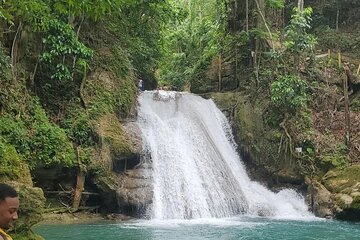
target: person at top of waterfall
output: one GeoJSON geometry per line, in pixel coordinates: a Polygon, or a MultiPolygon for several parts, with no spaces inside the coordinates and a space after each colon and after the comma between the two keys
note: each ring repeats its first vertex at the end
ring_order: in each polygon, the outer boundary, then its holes
{"type": "Polygon", "coordinates": [[[142,79],[139,79],[138,86],[140,91],[144,91],[144,83],[142,79]]]}
{"type": "Polygon", "coordinates": [[[12,238],[4,231],[8,229],[9,229],[12,222],[18,219],[18,215],[17,212],[19,208],[19,199],[17,191],[12,187],[6,184],[2,183],[0,183],[0,240],[12,240],[12,238]]]}

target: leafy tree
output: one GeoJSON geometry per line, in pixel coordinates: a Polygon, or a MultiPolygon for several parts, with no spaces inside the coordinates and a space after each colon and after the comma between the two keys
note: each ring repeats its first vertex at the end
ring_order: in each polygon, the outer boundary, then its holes
{"type": "Polygon", "coordinates": [[[69,17],[87,17],[94,20],[98,20],[109,14],[113,12],[120,11],[120,8],[124,1],[116,0],[84,0],[80,1],[72,0],[50,0],[50,4],[55,12],[62,15],[69,17]]]}
{"type": "Polygon", "coordinates": [[[183,89],[185,85],[189,85],[191,79],[198,79],[202,71],[211,65],[212,59],[220,52],[224,44],[225,35],[222,23],[223,19],[222,13],[226,10],[222,1],[208,1],[199,0],[195,1],[187,1],[173,2],[174,8],[177,9],[177,18],[170,22],[163,34],[165,39],[163,49],[164,57],[161,62],[160,67],[160,80],[163,84],[168,85],[179,90],[183,89]]]}
{"type": "Polygon", "coordinates": [[[42,53],[40,58],[43,63],[46,63],[49,70],[50,78],[56,81],[67,81],[72,80],[73,76],[75,70],[81,70],[86,67],[87,63],[86,61],[92,57],[92,51],[88,48],[82,43],[81,43],[73,30],[73,28],[69,25],[57,20],[52,20],[50,23],[49,29],[46,33],[45,37],[43,38],[43,42],[45,51],[42,53]],[[74,66],[71,65],[75,62],[74,66]]]}
{"type": "Polygon", "coordinates": [[[277,9],[282,9],[284,8],[285,0],[267,0],[266,3],[269,7],[277,9]]]}
{"type": "Polygon", "coordinates": [[[297,70],[300,64],[301,59],[305,54],[314,52],[316,42],[316,38],[311,34],[307,33],[307,32],[311,27],[310,23],[311,21],[312,8],[308,7],[301,11],[295,7],[293,10],[293,14],[290,21],[289,25],[285,28],[285,38],[284,45],[289,52],[294,56],[294,64],[297,70]]]}
{"type": "Polygon", "coordinates": [[[286,75],[284,76],[279,76],[271,85],[271,98],[272,102],[285,112],[292,113],[296,112],[306,105],[307,99],[307,83],[299,77],[294,75],[286,75]]]}
{"type": "MultiPolygon", "coordinates": [[[[137,1],[131,4],[125,5],[119,17],[123,24],[119,26],[124,28],[120,33],[125,35],[122,39],[124,44],[123,47],[127,49],[128,52],[136,71],[137,76],[145,80],[145,86],[148,88],[155,88],[156,84],[155,73],[158,67],[158,62],[161,56],[161,40],[162,36],[161,33],[165,22],[174,16],[174,12],[173,10],[167,1],[152,0],[150,1],[137,1]]],[[[113,24],[119,24],[117,21],[113,24]]]]}
{"type": "Polygon", "coordinates": [[[35,31],[42,30],[46,29],[49,21],[51,17],[50,13],[50,9],[48,5],[44,1],[40,0],[24,0],[20,1],[16,0],[2,0],[0,7],[0,17],[1,17],[11,24],[14,25],[16,21],[25,22],[23,23],[27,24],[32,27],[35,31]]]}

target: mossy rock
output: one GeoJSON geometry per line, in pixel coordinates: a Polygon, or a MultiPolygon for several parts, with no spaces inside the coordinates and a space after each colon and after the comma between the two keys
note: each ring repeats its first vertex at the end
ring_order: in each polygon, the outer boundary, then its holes
{"type": "Polygon", "coordinates": [[[354,199],[350,196],[346,194],[335,194],[335,200],[337,207],[341,208],[339,209],[344,209],[349,208],[351,207],[353,200],[354,199]]]}
{"type": "Polygon", "coordinates": [[[257,150],[258,142],[256,138],[263,131],[262,114],[262,108],[259,106],[254,106],[251,102],[249,96],[236,93],[214,93],[212,94],[207,94],[206,97],[211,97],[219,108],[226,114],[230,121],[233,120],[234,127],[236,131],[235,137],[239,137],[239,142],[245,145],[253,147],[255,151],[257,150]]]}
{"type": "Polygon", "coordinates": [[[18,233],[28,232],[32,226],[41,221],[42,217],[42,212],[44,208],[45,199],[43,193],[42,189],[38,188],[34,188],[33,185],[29,169],[26,164],[21,164],[19,168],[20,170],[19,174],[18,179],[10,179],[7,177],[0,177],[1,182],[7,182],[16,189],[19,195],[20,203],[19,215],[19,219],[15,223],[15,232],[18,233]]]}
{"type": "Polygon", "coordinates": [[[335,168],[340,168],[346,166],[346,165],[349,161],[348,156],[340,153],[334,153],[330,154],[324,154],[319,158],[317,163],[324,172],[324,173],[329,170],[335,168]]]}
{"type": "Polygon", "coordinates": [[[228,118],[233,127],[235,139],[239,146],[243,161],[245,162],[252,177],[260,181],[266,182],[271,187],[277,187],[277,185],[285,185],[292,184],[296,187],[303,182],[303,179],[292,165],[290,161],[286,161],[281,159],[278,154],[279,143],[281,142],[282,134],[278,128],[271,128],[267,125],[266,112],[269,103],[264,99],[260,97],[256,99],[250,97],[247,93],[243,92],[229,93],[218,93],[204,94],[206,98],[212,98],[216,104],[228,118]]]}
{"type": "Polygon", "coordinates": [[[346,198],[337,198],[336,201],[337,207],[338,205],[336,216],[338,219],[347,220],[360,221],[360,198],[359,196],[352,198],[350,196],[346,196],[346,198]],[[347,200],[347,202],[345,201],[343,200],[347,200]]]}
{"type": "MultiPolygon", "coordinates": [[[[38,188],[32,186],[32,182],[30,177],[30,183],[28,179],[19,179],[15,182],[16,181],[3,181],[5,179],[0,179],[2,182],[5,182],[14,187],[18,193],[20,202],[20,208],[18,212],[19,214],[19,219],[15,222],[13,231],[9,234],[16,236],[14,239],[23,239],[38,240],[43,239],[32,232],[31,229],[32,226],[38,223],[42,220],[42,214],[44,210],[45,202],[45,198],[42,189],[38,188]]],[[[28,167],[25,171],[25,178],[30,176],[28,169],[28,167]]]]}
{"type": "MultiPolygon", "coordinates": [[[[34,188],[30,171],[28,165],[22,162],[18,159],[19,160],[18,164],[14,164],[11,173],[15,173],[17,174],[12,174],[0,172],[0,182],[5,182],[12,186],[17,190],[20,200],[19,219],[15,222],[14,231],[11,235],[15,234],[16,237],[13,239],[34,239],[32,240],[43,239],[30,231],[31,227],[42,220],[42,214],[45,204],[45,200],[42,189],[38,188],[34,188]]],[[[17,158],[19,155],[10,155],[17,158]]]]}
{"type": "Polygon", "coordinates": [[[0,180],[3,179],[1,178],[10,180],[17,179],[20,177],[21,171],[21,165],[22,165],[20,156],[18,154],[14,146],[8,143],[1,136],[0,138],[0,160],[1,158],[0,165],[0,180]]]}
{"type": "Polygon", "coordinates": [[[84,99],[88,106],[89,112],[92,117],[97,117],[109,113],[115,113],[122,118],[127,118],[135,102],[136,102],[137,90],[134,73],[130,71],[127,76],[123,76],[121,77],[117,76],[115,71],[98,68],[87,78],[86,87],[84,90],[84,99]]]}
{"type": "Polygon", "coordinates": [[[190,91],[193,93],[198,93],[196,94],[203,93],[212,92],[218,90],[218,81],[216,73],[213,71],[211,71],[211,63],[212,59],[207,59],[195,65],[194,69],[194,73],[190,81],[191,86],[190,87],[190,91]]]}
{"type": "Polygon", "coordinates": [[[324,177],[322,179],[324,186],[332,192],[337,193],[346,193],[350,194],[353,191],[360,191],[359,187],[354,187],[359,185],[360,183],[360,165],[354,165],[349,167],[341,168],[337,168],[330,171],[326,173],[324,177]]]}
{"type": "Polygon", "coordinates": [[[360,220],[360,165],[354,165],[344,168],[337,168],[330,171],[322,178],[322,181],[328,190],[335,194],[336,208],[336,217],[340,219],[349,220],[360,220]]]}
{"type": "Polygon", "coordinates": [[[103,142],[109,146],[112,153],[113,154],[118,154],[132,152],[132,148],[125,136],[123,128],[119,120],[116,116],[115,114],[106,114],[99,119],[98,128],[97,128],[99,136],[105,141],[103,142]]]}
{"type": "Polygon", "coordinates": [[[334,204],[331,192],[330,192],[319,182],[315,180],[311,180],[308,178],[306,178],[306,182],[308,186],[308,191],[311,196],[310,204],[315,215],[319,217],[324,217],[328,218],[333,216],[333,212],[334,204]]]}
{"type": "Polygon", "coordinates": [[[28,186],[32,186],[33,184],[31,174],[28,165],[23,163],[19,163],[18,165],[13,165],[11,171],[11,172],[4,173],[3,171],[0,171],[0,182],[4,182],[15,181],[17,182],[28,186]]]}
{"type": "Polygon", "coordinates": [[[119,208],[116,195],[116,190],[120,188],[120,184],[118,180],[118,176],[113,172],[109,170],[109,171],[104,170],[101,175],[96,176],[93,180],[94,183],[99,190],[99,192],[101,195],[102,200],[103,204],[101,211],[108,213],[111,212],[118,212],[119,208]]]}
{"type": "Polygon", "coordinates": [[[18,184],[14,186],[18,192],[20,201],[19,218],[15,223],[15,233],[20,233],[18,234],[26,233],[30,230],[32,226],[36,224],[42,220],[42,214],[44,210],[45,204],[45,198],[42,189],[21,184],[18,184]]]}
{"type": "Polygon", "coordinates": [[[360,196],[355,197],[353,198],[353,202],[352,202],[350,207],[354,209],[358,209],[360,212],[360,196]]]}

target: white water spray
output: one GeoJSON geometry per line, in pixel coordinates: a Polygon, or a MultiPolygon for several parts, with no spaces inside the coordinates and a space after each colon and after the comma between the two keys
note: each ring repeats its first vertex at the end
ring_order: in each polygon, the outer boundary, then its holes
{"type": "Polygon", "coordinates": [[[250,180],[237,153],[230,126],[225,116],[215,105],[212,100],[206,100],[194,94],[162,91],[147,91],[142,93],[139,98],[140,105],[138,123],[141,129],[144,145],[144,149],[150,156],[152,167],[154,196],[150,214],[153,219],[179,219],[222,218],[242,214],[266,216],[281,218],[301,218],[311,216],[302,197],[294,191],[287,189],[276,194],[257,183],[250,180]]]}

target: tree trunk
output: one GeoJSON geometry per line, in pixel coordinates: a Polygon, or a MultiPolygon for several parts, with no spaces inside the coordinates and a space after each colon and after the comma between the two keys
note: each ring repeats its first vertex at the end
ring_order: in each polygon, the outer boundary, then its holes
{"type": "Polygon", "coordinates": [[[303,11],[304,7],[304,0],[298,0],[298,2],[297,6],[299,10],[299,11],[303,11]]]}
{"type": "Polygon", "coordinates": [[[11,66],[13,75],[16,80],[15,71],[15,67],[17,60],[18,44],[20,37],[23,25],[23,24],[24,23],[20,22],[18,27],[12,44],[11,55],[11,66]]]}
{"type": "Polygon", "coordinates": [[[257,6],[259,17],[258,15],[257,24],[257,28],[264,29],[264,27],[267,31],[269,35],[270,41],[272,46],[272,50],[275,51],[275,48],[271,31],[266,21],[265,14],[265,4],[264,0],[255,0],[255,2],[257,6]]]}
{"type": "MultiPolygon", "coordinates": [[[[257,13],[258,13],[256,26],[257,28],[262,30],[267,29],[270,35],[270,39],[272,39],[272,36],[270,31],[266,23],[265,15],[265,1],[263,0],[255,0],[255,2],[257,9],[257,13]]],[[[259,71],[260,63],[259,65],[260,60],[261,59],[257,57],[260,55],[261,47],[260,39],[257,35],[255,41],[255,47],[253,55],[254,70],[255,76],[255,84],[257,88],[259,84],[259,71]]]]}
{"type": "Polygon", "coordinates": [[[344,98],[345,112],[344,111],[345,117],[345,143],[348,148],[350,148],[351,144],[350,139],[350,117],[349,102],[348,83],[350,80],[350,70],[347,65],[344,67],[345,73],[345,75],[343,81],[344,94],[344,98]]]}
{"type": "Polygon", "coordinates": [[[82,78],[79,90],[79,94],[82,107],[85,109],[87,108],[86,101],[85,103],[85,98],[83,92],[86,80],[86,74],[87,70],[85,65],[84,68],[83,78],[82,78]]]}
{"type": "Polygon", "coordinates": [[[77,209],[79,208],[82,195],[83,189],[84,191],[85,176],[85,172],[84,172],[80,170],[78,173],[77,178],[77,182],[75,191],[74,196],[72,207],[75,209],[77,209]]]}
{"type": "Polygon", "coordinates": [[[250,31],[249,30],[249,0],[246,0],[246,32],[250,31]]]}
{"type": "Polygon", "coordinates": [[[236,89],[239,89],[240,83],[239,84],[238,73],[238,51],[236,43],[235,44],[235,72],[234,76],[235,74],[234,78],[236,82],[236,89]]]}
{"type": "Polygon", "coordinates": [[[222,86],[222,76],[221,72],[222,68],[222,59],[221,54],[219,54],[218,61],[218,91],[221,92],[222,86]]]}
{"type": "Polygon", "coordinates": [[[82,195],[82,193],[84,190],[85,176],[86,174],[85,167],[82,163],[80,159],[79,152],[79,148],[78,146],[74,146],[78,163],[78,167],[77,180],[73,201],[72,208],[77,209],[79,208],[82,195]]]}
{"type": "Polygon", "coordinates": [[[232,26],[234,31],[237,31],[236,27],[237,27],[236,23],[237,17],[238,6],[237,1],[235,1],[235,5],[234,9],[235,8],[233,12],[232,11],[233,15],[233,26],[232,26]]]}
{"type": "Polygon", "coordinates": [[[255,0],[256,5],[258,14],[257,17],[257,25],[256,27],[261,29],[264,30],[266,22],[265,17],[265,4],[264,0],[255,0]]]}

